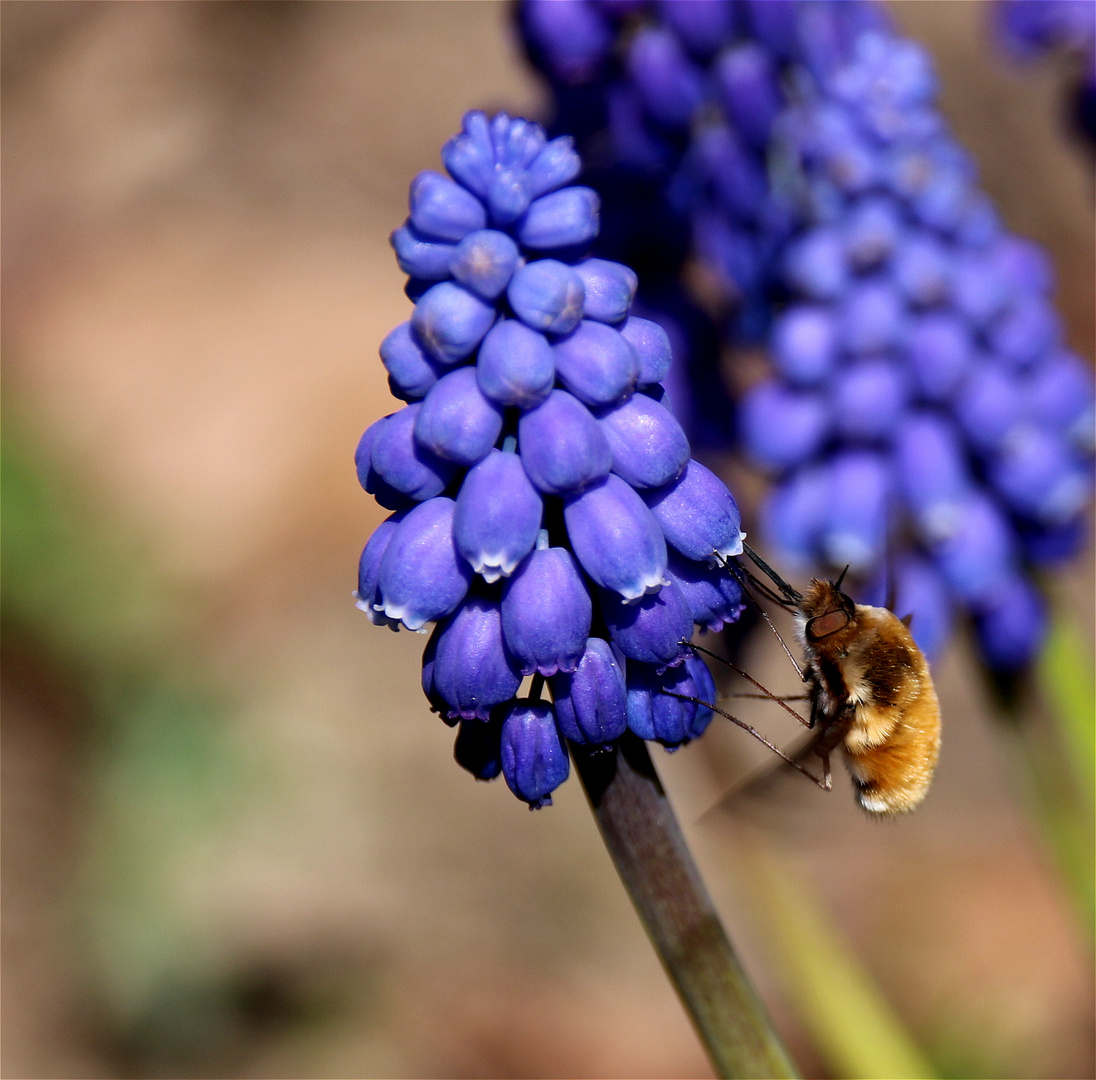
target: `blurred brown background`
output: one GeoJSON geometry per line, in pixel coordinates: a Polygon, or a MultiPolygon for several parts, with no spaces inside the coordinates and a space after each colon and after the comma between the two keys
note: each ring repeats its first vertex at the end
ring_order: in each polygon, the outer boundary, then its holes
{"type": "MultiPolygon", "coordinates": [[[[423,637],[371,628],[350,600],[359,549],[384,514],[358,488],[350,458],[360,431],[392,407],[375,349],[410,309],[386,237],[406,214],[406,187],[473,106],[536,115],[541,95],[509,36],[506,6],[494,3],[2,3],[3,55],[3,381],[6,517],[24,509],[18,547],[5,536],[3,795],[3,1075],[7,1077],[220,1076],[708,1076],[709,1067],[615,877],[574,778],[550,809],[531,815],[500,784],[477,785],[451,761],[451,733],[428,712],[417,683],[423,637]]],[[[959,646],[939,665],[947,743],[936,792],[915,818],[885,827],[861,820],[845,790],[796,792],[767,833],[855,946],[889,1001],[948,1076],[1092,1076],[1092,966],[1085,935],[1028,814],[1015,761],[959,646]]],[[[945,108],[1010,226],[1052,248],[1072,344],[1092,358],[1092,180],[1087,159],[1057,128],[1060,67],[1013,73],[988,51],[980,4],[896,4],[899,24],[932,48],[942,74],[945,108]]],[[[728,823],[696,820],[727,786],[738,735],[714,728],[706,743],[657,760],[736,943],[808,1076],[826,1070],[781,989],[728,823]]],[[[1093,624],[1090,558],[1055,585],[1087,628],[1093,624]]],[[[787,684],[788,671],[761,654],[750,669],[787,684]]],[[[763,711],[750,719],[790,734],[763,711]]]]}

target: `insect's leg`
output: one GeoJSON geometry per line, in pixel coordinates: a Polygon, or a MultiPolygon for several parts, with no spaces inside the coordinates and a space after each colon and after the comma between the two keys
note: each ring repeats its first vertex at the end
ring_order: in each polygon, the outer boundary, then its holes
{"type": "Polygon", "coordinates": [[[822,760],[824,781],[821,785],[823,789],[828,791],[832,789],[832,777],[830,765],[830,753],[827,751],[820,755],[822,760]]]}
{"type": "Polygon", "coordinates": [[[763,696],[778,703],[781,707],[805,727],[810,728],[811,724],[785,703],[784,699],[772,693],[757,680],[732,662],[704,647],[683,639],[681,644],[688,647],[713,659],[727,667],[756,687],[761,691],[763,696]]]}

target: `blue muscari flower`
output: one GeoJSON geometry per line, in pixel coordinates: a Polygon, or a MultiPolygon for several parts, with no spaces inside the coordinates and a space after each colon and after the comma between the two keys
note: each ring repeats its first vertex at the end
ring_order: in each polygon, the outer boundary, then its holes
{"type": "Polygon", "coordinates": [[[670,749],[675,749],[701,735],[712,718],[712,709],[698,703],[714,701],[714,683],[706,665],[696,655],[689,655],[681,666],[660,672],[651,666],[639,664],[629,665],[627,677],[627,719],[629,729],[639,737],[660,742],[670,749]]]}
{"type": "MultiPolygon", "coordinates": [[[[502,773],[512,790],[533,808],[546,804],[569,770],[565,739],[597,746],[613,744],[627,727],[625,676],[631,665],[658,672],[695,663],[685,646],[697,626],[719,628],[742,610],[739,585],[713,562],[741,548],[737,506],[721,481],[693,460],[683,428],[662,401],[671,359],[669,336],[658,323],[631,313],[638,282],[634,272],[619,262],[588,255],[598,227],[598,198],[591,189],[572,185],[581,167],[569,138],[549,140],[536,123],[471,112],[442,152],[450,177],[428,171],[412,183],[409,219],[391,238],[415,306],[412,317],[386,337],[380,349],[394,394],[410,404],[370,426],[357,446],[356,461],[360,482],[394,512],[376,531],[361,555],[356,600],[374,623],[417,630],[436,623],[423,654],[422,687],[430,706],[458,730],[454,752],[459,763],[482,780],[502,773]],[[668,571],[667,535],[676,548],[674,577],[668,571]],[[525,676],[534,678],[528,698],[516,698],[525,676]],[[546,678],[558,707],[540,700],[546,678]]],[[[679,728],[658,738],[675,745],[700,733],[704,710],[679,711],[679,728]]],[[[687,685],[714,696],[712,681],[694,670],[687,685]]],[[[570,16],[542,11],[541,22],[570,16]]]]}

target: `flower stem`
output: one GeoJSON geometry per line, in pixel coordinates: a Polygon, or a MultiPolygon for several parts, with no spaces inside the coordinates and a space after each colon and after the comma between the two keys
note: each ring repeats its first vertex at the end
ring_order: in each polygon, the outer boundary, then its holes
{"type": "Polygon", "coordinates": [[[729,941],[691,855],[643,741],[628,734],[613,751],[593,752],[581,746],[572,746],[573,757],[604,840],[642,922],[720,1077],[789,1078],[799,1075],[773,1030],[770,1022],[729,941]]]}

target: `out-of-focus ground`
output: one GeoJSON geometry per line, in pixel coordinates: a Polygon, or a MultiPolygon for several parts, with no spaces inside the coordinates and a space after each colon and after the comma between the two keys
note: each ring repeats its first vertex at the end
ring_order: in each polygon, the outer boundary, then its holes
{"type": "MultiPolygon", "coordinates": [[[[375,349],[410,309],[386,237],[406,214],[406,187],[473,106],[536,115],[540,93],[509,39],[506,8],[496,3],[220,4],[3,2],[3,431],[59,489],[57,537],[26,545],[45,600],[5,623],[3,765],[3,1075],[8,1077],[221,1076],[710,1076],[709,1068],[617,882],[575,779],[560,789],[554,808],[530,815],[500,784],[476,784],[451,761],[451,734],[427,709],[417,685],[423,637],[371,628],[350,601],[359,549],[384,514],[358,489],[350,458],[360,431],[393,407],[375,349]]],[[[1029,816],[1012,754],[959,645],[937,671],[947,730],[937,789],[914,818],[880,827],[855,814],[847,791],[797,791],[766,833],[834,917],[913,1033],[952,1076],[1093,1076],[1093,976],[1089,946],[1029,816]]],[[[1015,75],[988,51],[979,4],[902,3],[894,9],[903,28],[932,47],[942,73],[945,108],[1009,225],[1051,247],[1072,345],[1093,356],[1092,176],[1085,158],[1056,128],[1060,73],[1051,65],[1015,75]]],[[[657,761],[745,961],[808,1076],[824,1069],[779,988],[735,847],[735,823],[696,821],[727,784],[739,733],[714,728],[701,745],[657,761]]],[[[1094,621],[1090,557],[1054,585],[1086,628],[1094,621]]],[[[751,662],[768,686],[790,681],[769,652],[751,662]]],[[[750,718],[791,735],[762,710],[750,718]]]]}

